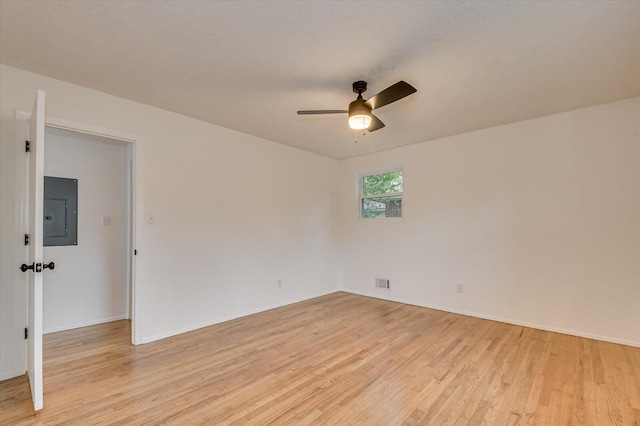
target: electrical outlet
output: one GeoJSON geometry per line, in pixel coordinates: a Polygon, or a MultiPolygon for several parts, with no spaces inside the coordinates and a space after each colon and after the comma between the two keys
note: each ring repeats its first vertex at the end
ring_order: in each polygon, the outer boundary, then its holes
{"type": "Polygon", "coordinates": [[[150,225],[155,225],[156,221],[156,214],[154,213],[147,213],[147,224],[150,225]]]}
{"type": "Polygon", "coordinates": [[[110,226],[111,222],[111,220],[110,216],[103,216],[102,219],[102,225],[105,226],[110,226]]]}
{"type": "Polygon", "coordinates": [[[456,283],[456,292],[461,293],[465,292],[464,291],[464,284],[462,283],[456,283]]]}

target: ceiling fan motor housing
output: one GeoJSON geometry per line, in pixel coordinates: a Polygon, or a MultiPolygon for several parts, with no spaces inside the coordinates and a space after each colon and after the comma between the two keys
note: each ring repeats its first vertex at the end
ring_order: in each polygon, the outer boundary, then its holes
{"type": "Polygon", "coordinates": [[[366,115],[370,115],[372,109],[360,95],[356,100],[350,103],[349,108],[349,116],[365,114],[366,115]]]}

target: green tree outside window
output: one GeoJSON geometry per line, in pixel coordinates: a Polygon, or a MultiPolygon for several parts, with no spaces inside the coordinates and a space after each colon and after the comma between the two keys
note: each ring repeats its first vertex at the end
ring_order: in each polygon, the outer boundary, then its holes
{"type": "Polygon", "coordinates": [[[402,217],[403,171],[395,171],[386,173],[366,176],[362,177],[362,192],[361,199],[362,219],[376,218],[402,217]]]}

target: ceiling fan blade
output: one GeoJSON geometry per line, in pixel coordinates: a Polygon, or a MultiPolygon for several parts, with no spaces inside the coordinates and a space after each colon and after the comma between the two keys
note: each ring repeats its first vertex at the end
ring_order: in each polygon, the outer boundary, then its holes
{"type": "Polygon", "coordinates": [[[371,114],[372,121],[368,129],[367,130],[368,132],[372,132],[380,129],[386,126],[385,125],[379,118],[378,119],[375,115],[371,114]]]}
{"type": "Polygon", "coordinates": [[[348,110],[303,110],[301,111],[297,111],[298,116],[299,115],[305,115],[324,114],[331,114],[344,113],[348,113],[348,110]]]}
{"type": "Polygon", "coordinates": [[[367,103],[374,109],[382,108],[381,107],[401,99],[417,91],[413,86],[403,81],[399,81],[399,82],[385,89],[368,100],[367,103]]]}

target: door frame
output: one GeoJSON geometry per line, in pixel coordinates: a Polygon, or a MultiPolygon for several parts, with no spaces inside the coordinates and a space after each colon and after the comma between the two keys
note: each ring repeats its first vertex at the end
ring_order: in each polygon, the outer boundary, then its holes
{"type": "MultiPolygon", "coordinates": [[[[53,116],[45,115],[45,127],[55,128],[113,139],[125,142],[131,147],[130,174],[130,199],[128,215],[130,219],[130,239],[128,259],[129,273],[130,314],[132,323],[131,344],[136,345],[143,344],[142,329],[142,294],[135,253],[140,245],[141,238],[139,233],[142,207],[142,191],[140,157],[142,139],[139,135],[53,116]]],[[[27,196],[26,177],[28,157],[25,155],[24,146],[28,133],[28,126],[32,112],[21,110],[16,110],[15,132],[17,147],[16,152],[15,185],[15,227],[14,262],[17,266],[26,259],[27,252],[22,240],[27,226],[26,209],[27,196]]],[[[16,328],[19,332],[15,339],[21,339],[22,329],[27,323],[26,292],[27,288],[25,276],[16,266],[14,299],[16,328]]],[[[26,339],[24,345],[17,344],[14,356],[14,371],[23,374],[26,369],[26,339]]]]}

